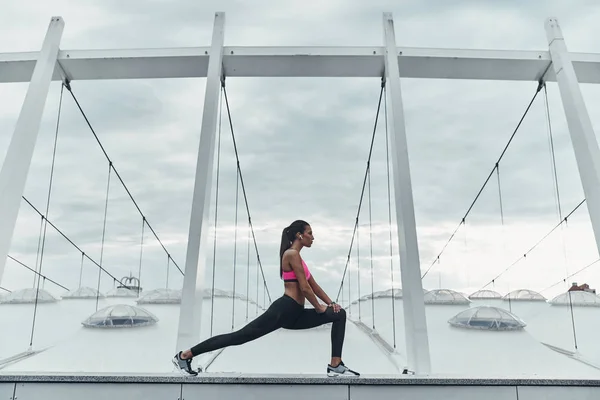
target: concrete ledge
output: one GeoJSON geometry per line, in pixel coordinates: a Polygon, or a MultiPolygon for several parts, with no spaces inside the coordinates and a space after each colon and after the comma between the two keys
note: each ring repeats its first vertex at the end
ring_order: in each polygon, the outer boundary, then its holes
{"type": "Polygon", "coordinates": [[[600,379],[562,379],[540,378],[469,378],[437,377],[393,376],[378,376],[340,377],[332,378],[321,375],[279,375],[259,376],[231,374],[202,374],[196,377],[171,374],[115,375],[117,374],[103,375],[80,374],[56,375],[47,374],[43,375],[26,374],[18,375],[0,375],[0,383],[120,383],[163,384],[222,384],[227,385],[236,384],[281,385],[389,385],[438,386],[569,386],[600,387],[600,379]]]}

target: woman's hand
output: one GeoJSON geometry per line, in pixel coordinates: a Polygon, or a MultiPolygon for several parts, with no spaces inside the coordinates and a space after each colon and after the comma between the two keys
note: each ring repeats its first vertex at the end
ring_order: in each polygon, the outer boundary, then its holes
{"type": "Polygon", "coordinates": [[[333,304],[331,305],[333,309],[334,313],[338,313],[342,308],[339,304],[335,303],[331,303],[333,304]]]}

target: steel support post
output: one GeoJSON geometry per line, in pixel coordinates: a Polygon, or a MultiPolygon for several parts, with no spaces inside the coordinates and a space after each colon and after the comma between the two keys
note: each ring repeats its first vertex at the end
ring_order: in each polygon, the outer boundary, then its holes
{"type": "Polygon", "coordinates": [[[51,82],[57,63],[60,43],[65,23],[61,17],[52,17],[40,52],[33,71],[29,85],[0,173],[0,284],[2,284],[8,253],[11,245],[22,196],[24,192],[29,171],[51,82]]]}
{"type": "Polygon", "coordinates": [[[600,151],[589,115],[585,104],[574,68],[558,21],[554,17],[546,20],[545,26],[553,68],[556,78],[562,101],[584,193],[598,251],[600,255],[600,151]]]}
{"type": "Polygon", "coordinates": [[[383,13],[385,49],[385,74],[387,99],[390,106],[388,113],[388,125],[391,143],[391,154],[393,169],[393,183],[399,246],[405,329],[408,370],[417,374],[426,374],[430,372],[430,354],[422,284],[411,178],[405,125],[398,58],[399,54],[396,44],[392,13],[383,13]]]}
{"type": "Polygon", "coordinates": [[[199,341],[200,335],[206,261],[206,248],[208,244],[210,203],[212,190],[216,132],[219,108],[219,100],[222,71],[225,13],[220,12],[215,14],[211,48],[207,75],[198,154],[192,203],[183,286],[176,346],[178,350],[188,349],[199,341]]]}

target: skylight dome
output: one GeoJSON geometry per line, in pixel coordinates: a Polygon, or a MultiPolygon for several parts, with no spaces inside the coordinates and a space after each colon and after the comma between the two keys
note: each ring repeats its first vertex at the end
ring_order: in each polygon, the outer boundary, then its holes
{"type": "Polygon", "coordinates": [[[392,289],[387,289],[387,290],[374,293],[374,297],[377,298],[385,297],[386,298],[391,298],[393,294],[394,299],[395,298],[402,298],[403,293],[402,289],[396,288],[392,289]]]}
{"type": "Polygon", "coordinates": [[[461,312],[447,322],[454,327],[470,329],[491,330],[495,331],[516,330],[522,329],[527,325],[521,319],[506,310],[500,308],[488,306],[472,307],[461,312]]]}
{"type": "Polygon", "coordinates": [[[370,293],[365,295],[361,297],[361,301],[363,301],[374,298],[374,299],[379,298],[391,298],[392,296],[392,290],[393,290],[393,294],[394,298],[402,298],[402,290],[397,288],[395,289],[390,289],[375,292],[372,294],[370,293]]]}
{"type": "Polygon", "coordinates": [[[491,290],[480,290],[476,292],[475,292],[468,297],[471,299],[499,299],[502,297],[501,294],[495,291],[491,290]]]}
{"type": "Polygon", "coordinates": [[[468,304],[471,302],[467,298],[460,293],[449,289],[435,289],[437,290],[432,290],[424,294],[424,300],[425,304],[468,304]]]}
{"type": "Polygon", "coordinates": [[[547,299],[539,293],[531,290],[525,289],[516,290],[511,292],[507,294],[503,297],[504,300],[519,301],[544,301],[547,299]]]}
{"type": "Polygon", "coordinates": [[[591,292],[583,291],[571,291],[559,295],[553,298],[550,302],[552,305],[563,306],[571,306],[569,305],[577,306],[600,307],[600,297],[595,294],[591,292]]]}
{"type": "Polygon", "coordinates": [[[91,328],[129,328],[147,326],[155,324],[158,320],[158,318],[146,310],[141,308],[122,304],[105,307],[98,311],[81,323],[86,327],[91,328]]]}
{"type": "Polygon", "coordinates": [[[136,304],[180,304],[182,296],[182,291],[173,289],[154,289],[156,290],[149,291],[138,300],[136,304]]]}
{"type": "Polygon", "coordinates": [[[132,290],[124,287],[118,287],[113,289],[106,294],[107,297],[123,297],[127,298],[132,297],[137,297],[138,295],[137,291],[132,290]]]}
{"type": "Polygon", "coordinates": [[[129,276],[124,277],[118,282],[121,283],[117,288],[124,288],[129,289],[137,293],[137,292],[141,292],[143,290],[140,284],[140,280],[136,277],[135,277],[131,275],[129,276]]]}
{"type": "MultiPolygon", "coordinates": [[[[28,288],[11,292],[5,296],[0,299],[0,303],[5,304],[16,304],[31,303],[35,303],[36,299],[36,288],[28,288]]],[[[40,303],[50,303],[58,301],[53,295],[43,289],[39,289],[39,292],[37,302],[40,303]]]]}
{"type": "MultiPolygon", "coordinates": [[[[227,291],[221,289],[215,288],[214,289],[214,297],[224,297],[229,298],[233,296],[233,294],[227,291]]],[[[205,289],[204,290],[204,297],[211,298],[213,294],[213,292],[212,288],[207,288],[205,289]]]]}
{"type": "Polygon", "coordinates": [[[98,292],[96,289],[88,287],[81,287],[77,289],[72,291],[71,291],[61,297],[64,299],[90,299],[103,298],[106,296],[103,294],[98,292]]]}

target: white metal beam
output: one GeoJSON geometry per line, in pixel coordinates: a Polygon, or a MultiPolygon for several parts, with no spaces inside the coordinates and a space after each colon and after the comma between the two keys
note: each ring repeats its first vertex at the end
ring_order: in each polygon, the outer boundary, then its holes
{"type": "Polygon", "coordinates": [[[558,87],[560,92],[575,155],[593,230],[599,255],[600,253],[600,150],[590,118],[581,92],[576,74],[558,20],[551,18],[546,21],[545,27],[551,55],[553,69],[557,78],[558,87]]]}
{"type": "Polygon", "coordinates": [[[206,84],[195,178],[187,248],[184,279],[182,293],[176,349],[185,350],[199,342],[200,336],[201,320],[206,260],[206,252],[210,203],[213,177],[216,130],[219,110],[219,100],[222,70],[222,63],[225,21],[225,14],[219,11],[215,16],[206,84]]]}
{"type": "Polygon", "coordinates": [[[391,142],[391,154],[393,170],[393,183],[396,212],[403,298],[404,320],[408,369],[418,374],[426,374],[430,372],[430,355],[420,266],[420,262],[409,160],[399,70],[398,58],[393,56],[397,53],[393,18],[391,13],[383,13],[384,37],[386,46],[385,63],[386,90],[389,107],[388,112],[388,124],[391,142]]]}
{"type": "MultiPolygon", "coordinates": [[[[223,66],[231,77],[381,77],[384,63],[383,46],[366,47],[224,47],[223,66]]],[[[538,81],[550,63],[549,51],[476,50],[397,47],[398,59],[402,66],[401,78],[459,79],[538,81]]],[[[201,78],[207,76],[210,46],[189,48],[96,50],[64,50],[59,52],[59,63],[72,80],[124,79],[180,78],[201,78]]],[[[39,52],[18,53],[0,53],[0,83],[11,82],[29,82],[39,52]]],[[[579,83],[600,83],[600,54],[572,53],[571,58],[579,83]]],[[[546,77],[546,81],[555,81],[552,70],[546,77]]],[[[52,79],[61,80],[61,73],[57,70],[52,79]]]]}
{"type": "Polygon", "coordinates": [[[42,47],[34,66],[29,85],[6,155],[0,174],[0,284],[1,284],[19,210],[31,163],[48,94],[52,76],[56,65],[60,42],[64,27],[64,21],[59,17],[52,17],[50,21],[42,47]]]}

